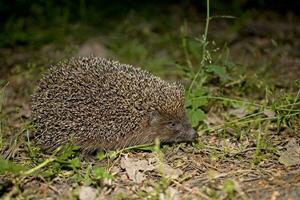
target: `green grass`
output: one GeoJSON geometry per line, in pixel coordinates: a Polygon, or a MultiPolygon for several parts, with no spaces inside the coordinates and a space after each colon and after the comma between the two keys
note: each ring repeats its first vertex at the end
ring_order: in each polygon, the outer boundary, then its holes
{"type": "Polygon", "coordinates": [[[2,111],[3,112],[2,110],[4,98],[4,94],[3,87],[0,91],[0,149],[2,149],[3,145],[3,122],[4,124],[3,120],[4,122],[2,115],[3,115],[2,111]]]}

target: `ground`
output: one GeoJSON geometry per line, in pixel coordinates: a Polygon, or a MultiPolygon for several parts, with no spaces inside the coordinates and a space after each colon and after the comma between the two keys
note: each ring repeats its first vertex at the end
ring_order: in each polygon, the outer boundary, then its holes
{"type": "MultiPolygon", "coordinates": [[[[4,199],[97,199],[296,199],[300,199],[300,84],[300,18],[292,13],[278,14],[271,12],[250,12],[238,18],[219,17],[211,20],[205,41],[208,42],[203,53],[203,37],[206,17],[200,16],[191,8],[189,16],[171,15],[166,20],[146,19],[133,11],[111,31],[105,32],[78,24],[69,27],[69,32],[62,34],[58,40],[37,45],[16,45],[12,47],[2,47],[0,54],[1,59],[0,94],[1,111],[0,144],[1,149],[0,186],[0,197],[4,199]],[[41,75],[52,64],[61,59],[91,53],[100,56],[108,57],[145,68],[155,74],[169,80],[179,80],[188,87],[196,75],[192,73],[205,65],[205,70],[201,71],[200,78],[195,79],[195,86],[187,96],[187,109],[193,125],[199,133],[199,139],[193,143],[144,146],[110,152],[103,152],[90,156],[83,155],[76,147],[69,147],[63,152],[45,153],[35,146],[30,135],[34,130],[31,123],[30,97],[41,75]],[[86,30],[86,37],[79,36],[73,32],[86,30]],[[197,101],[191,101],[192,97],[196,97],[197,101]]],[[[169,7],[168,13],[181,13],[180,7],[169,7]]]]}

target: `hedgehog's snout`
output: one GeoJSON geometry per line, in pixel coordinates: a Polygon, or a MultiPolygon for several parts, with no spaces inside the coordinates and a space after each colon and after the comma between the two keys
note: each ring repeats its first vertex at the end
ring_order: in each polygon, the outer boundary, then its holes
{"type": "Polygon", "coordinates": [[[198,134],[197,131],[195,131],[191,126],[186,132],[187,141],[193,141],[197,139],[198,138],[198,134]]]}
{"type": "Polygon", "coordinates": [[[174,128],[173,131],[176,135],[175,137],[175,141],[181,142],[179,141],[186,142],[190,142],[194,141],[198,137],[198,133],[193,129],[189,123],[185,122],[184,123],[180,122],[178,122],[176,127],[174,131],[174,128]]]}

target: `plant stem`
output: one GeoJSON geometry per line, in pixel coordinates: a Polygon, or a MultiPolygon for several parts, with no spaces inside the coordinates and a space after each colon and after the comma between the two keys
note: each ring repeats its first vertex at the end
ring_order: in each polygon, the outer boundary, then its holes
{"type": "Polygon", "coordinates": [[[45,160],[45,161],[33,168],[24,172],[23,175],[29,175],[40,169],[45,166],[49,163],[50,163],[56,160],[56,158],[52,156],[51,157],[45,160]]]}
{"type": "Polygon", "coordinates": [[[199,75],[203,73],[203,69],[205,65],[205,57],[206,53],[207,39],[208,30],[210,18],[210,9],[209,0],[206,0],[206,21],[204,33],[202,37],[203,37],[203,41],[202,58],[200,68],[193,79],[189,87],[188,92],[189,94],[192,88],[195,83],[196,80],[198,79],[199,75]]]}
{"type": "Polygon", "coordinates": [[[24,175],[30,175],[36,171],[42,168],[48,164],[54,161],[56,161],[57,158],[56,155],[62,148],[60,147],[58,147],[49,158],[44,161],[40,164],[31,169],[28,170],[22,173],[24,175]]]}
{"type": "MultiPolygon", "coordinates": [[[[297,95],[294,100],[293,104],[294,104],[293,106],[292,104],[292,108],[293,110],[294,106],[295,105],[298,99],[300,94],[300,90],[298,90],[297,95]]],[[[292,113],[291,112],[290,110],[288,114],[292,113]]]]}
{"type": "Polygon", "coordinates": [[[210,18],[210,9],[209,0],[207,0],[206,3],[207,4],[206,7],[207,8],[206,11],[206,21],[204,33],[203,38],[203,44],[202,59],[201,63],[202,67],[205,65],[205,55],[206,51],[207,39],[208,30],[210,18]]]}
{"type": "Polygon", "coordinates": [[[184,51],[186,62],[189,68],[191,69],[193,68],[192,65],[189,55],[188,51],[187,36],[187,23],[188,22],[184,21],[184,24],[182,28],[183,39],[182,40],[182,44],[184,51]]]}
{"type": "Polygon", "coordinates": [[[261,108],[272,109],[274,109],[280,111],[291,111],[287,114],[290,114],[290,112],[300,112],[300,110],[292,109],[285,109],[282,107],[293,106],[298,104],[296,103],[295,103],[283,106],[280,106],[273,108],[270,106],[266,106],[256,103],[248,101],[240,100],[236,99],[232,99],[224,97],[214,96],[203,96],[199,97],[195,97],[190,99],[214,99],[218,100],[234,102],[247,104],[253,106],[261,108]]]}
{"type": "Polygon", "coordinates": [[[1,112],[3,112],[4,96],[4,91],[6,87],[9,83],[8,81],[0,90],[0,149],[2,149],[3,143],[3,120],[4,116],[3,118],[3,113],[1,112]]]}
{"type": "MultiPolygon", "coordinates": [[[[243,119],[235,120],[231,121],[214,127],[205,129],[206,130],[201,130],[204,132],[209,132],[216,131],[223,128],[224,126],[232,124],[236,122],[237,122],[236,125],[240,125],[247,124],[253,122],[258,122],[270,120],[274,120],[278,118],[279,117],[264,117],[266,118],[252,119],[245,121],[239,121],[243,119]]],[[[295,116],[296,115],[300,114],[300,113],[296,112],[298,113],[288,114],[290,115],[284,115],[287,117],[295,116]]],[[[248,115],[247,119],[249,117],[248,115]]]]}

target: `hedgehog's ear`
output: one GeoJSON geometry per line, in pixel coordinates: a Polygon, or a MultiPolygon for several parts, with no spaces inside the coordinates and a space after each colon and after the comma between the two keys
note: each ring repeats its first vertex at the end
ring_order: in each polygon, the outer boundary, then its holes
{"type": "Polygon", "coordinates": [[[149,125],[153,125],[159,123],[161,120],[161,115],[156,111],[152,111],[149,116],[149,125]]]}

